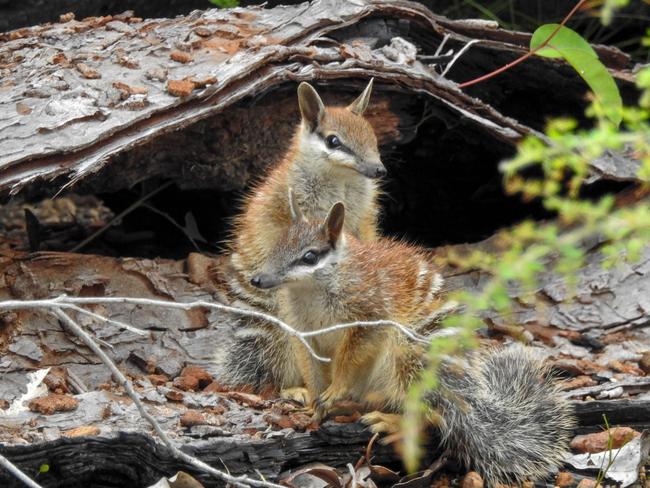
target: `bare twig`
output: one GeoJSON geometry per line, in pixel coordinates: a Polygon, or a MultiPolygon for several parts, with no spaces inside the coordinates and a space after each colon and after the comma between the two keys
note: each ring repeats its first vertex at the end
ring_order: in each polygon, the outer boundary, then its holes
{"type": "MultiPolygon", "coordinates": [[[[101,315],[90,312],[80,307],[81,305],[98,304],[124,304],[153,306],[185,310],[200,308],[212,309],[260,319],[277,326],[289,335],[299,340],[316,360],[324,362],[330,362],[330,358],[318,355],[306,339],[349,328],[360,327],[394,327],[409,338],[415,341],[427,344],[434,337],[438,335],[448,336],[455,333],[455,329],[443,329],[432,334],[425,336],[397,322],[388,320],[364,321],[359,321],[333,325],[316,331],[300,332],[278,318],[266,313],[202,300],[184,303],[144,298],[120,297],[71,297],[62,295],[51,299],[29,300],[16,300],[0,301],[0,309],[8,310],[29,309],[69,309],[102,317],[101,315]]],[[[128,325],[104,317],[102,320],[119,325],[128,325]]]]}
{"type": "Polygon", "coordinates": [[[441,75],[444,77],[449,71],[460,57],[474,44],[482,41],[478,39],[476,39],[469,42],[461,49],[455,54],[453,58],[446,66],[441,75]]]}
{"type": "Polygon", "coordinates": [[[101,315],[80,307],[73,305],[64,305],[66,306],[61,308],[68,308],[77,312],[81,314],[87,315],[100,321],[109,324],[111,324],[142,336],[147,335],[147,332],[141,330],[123,322],[108,318],[101,315]]]}
{"type": "Polygon", "coordinates": [[[42,488],[42,486],[37,483],[30,478],[26,475],[17,467],[6,458],[0,454],[0,466],[1,466],[12,474],[21,481],[27,486],[31,488],[42,488]]]}
{"type": "Polygon", "coordinates": [[[548,44],[568,21],[580,8],[588,0],[580,0],[564,18],[558,26],[538,47],[530,51],[511,62],[491,72],[458,85],[459,88],[465,88],[489,79],[496,76],[501,73],[524,61],[535,54],[540,50],[548,45],[548,44]]]}
{"type": "Polygon", "coordinates": [[[125,390],[127,394],[133,401],[141,415],[154,429],[161,440],[175,458],[228,483],[241,488],[252,486],[270,488],[284,488],[283,486],[265,481],[253,479],[246,476],[234,476],[216,469],[196,458],[185,453],[174,445],[153,416],[148,413],[139,397],[134,390],[130,381],[122,374],[113,361],[109,358],[86,332],[61,308],[54,307],[51,311],[64,325],[64,327],[84,342],[100,359],[111,371],[114,378],[125,390]]]}

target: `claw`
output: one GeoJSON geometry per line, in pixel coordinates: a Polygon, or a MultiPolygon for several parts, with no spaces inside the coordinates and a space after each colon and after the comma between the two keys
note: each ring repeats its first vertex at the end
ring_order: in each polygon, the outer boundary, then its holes
{"type": "Polygon", "coordinates": [[[369,427],[370,430],[374,433],[378,433],[397,434],[401,429],[401,422],[402,416],[397,414],[393,414],[377,411],[373,411],[362,416],[360,420],[369,427]]]}
{"type": "Polygon", "coordinates": [[[302,387],[294,387],[285,389],[280,392],[280,397],[284,399],[298,402],[304,405],[309,405],[310,401],[310,396],[309,392],[306,388],[302,387]]]}

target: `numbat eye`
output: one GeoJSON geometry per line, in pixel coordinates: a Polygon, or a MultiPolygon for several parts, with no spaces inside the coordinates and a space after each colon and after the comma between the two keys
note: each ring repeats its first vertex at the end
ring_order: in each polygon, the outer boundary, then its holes
{"type": "Polygon", "coordinates": [[[328,147],[328,148],[333,149],[341,147],[341,142],[339,138],[335,135],[331,135],[326,138],[326,143],[328,147]]]}
{"type": "Polygon", "coordinates": [[[315,252],[311,251],[307,251],[303,256],[302,258],[302,262],[309,265],[313,265],[317,263],[318,259],[318,255],[315,252]]]}

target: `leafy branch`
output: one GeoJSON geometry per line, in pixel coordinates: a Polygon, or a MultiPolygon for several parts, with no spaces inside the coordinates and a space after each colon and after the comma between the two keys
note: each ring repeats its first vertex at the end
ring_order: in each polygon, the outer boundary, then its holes
{"type": "MultiPolygon", "coordinates": [[[[586,258],[585,242],[596,239],[599,243],[602,267],[613,266],[624,261],[638,260],[650,241],[650,205],[645,197],[650,189],[650,67],[638,72],[637,85],[641,91],[638,107],[622,107],[619,111],[621,126],[613,115],[617,101],[607,97],[595,97],[586,114],[595,121],[591,129],[580,129],[574,119],[558,119],[550,122],[546,129],[546,137],[529,136],[522,140],[514,157],[501,165],[506,193],[519,195],[526,200],[539,199],[546,208],[558,215],[557,223],[540,223],[527,221],[498,233],[495,239],[501,251],[495,254],[478,251],[463,255],[453,253],[449,257],[450,263],[462,268],[479,270],[489,277],[480,291],[475,293],[463,290],[452,293],[448,298],[459,302],[462,312],[443,319],[442,327],[452,327],[457,331],[453,338],[438,336],[431,341],[427,358],[428,365],[410,391],[405,405],[403,429],[404,433],[402,450],[407,468],[414,471],[419,462],[422,425],[436,423],[435,413],[431,414],[424,400],[427,392],[438,387],[437,371],[446,356],[461,354],[476,345],[475,331],[484,326],[482,318],[486,311],[495,311],[503,321],[512,316],[517,305],[509,292],[515,287],[519,289],[517,300],[531,306],[544,306],[536,302],[536,289],[542,273],[554,272],[563,279],[569,288],[576,286],[576,272],[584,266],[586,258]],[[607,195],[597,200],[584,199],[582,191],[590,173],[591,162],[611,150],[630,152],[639,163],[637,177],[639,181],[636,203],[626,206],[619,205],[613,195],[607,195]]],[[[549,44],[548,39],[539,46],[538,51],[549,44]]]]}

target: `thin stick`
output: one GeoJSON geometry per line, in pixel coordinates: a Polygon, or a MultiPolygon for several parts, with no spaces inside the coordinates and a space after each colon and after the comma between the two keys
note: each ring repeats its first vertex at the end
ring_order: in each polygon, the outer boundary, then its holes
{"type": "Polygon", "coordinates": [[[54,307],[51,312],[65,325],[63,326],[84,342],[100,359],[111,371],[114,378],[124,389],[127,394],[133,401],[141,415],[154,429],[159,437],[175,458],[228,483],[243,488],[250,486],[273,488],[286,488],[281,485],[249,478],[245,476],[236,477],[218,470],[198,459],[183,452],[177,448],[162,429],[154,417],[149,414],[133,388],[131,383],[121,372],[114,363],[82,328],[68,315],[60,308],[54,307]]]}
{"type": "MultiPolygon", "coordinates": [[[[0,309],[10,310],[40,308],[50,309],[55,308],[69,308],[80,312],[78,305],[99,304],[125,304],[154,306],[185,310],[200,308],[214,309],[245,316],[261,319],[279,327],[287,334],[298,339],[315,359],[322,362],[331,362],[330,358],[318,355],[306,339],[349,328],[360,327],[394,327],[412,340],[423,343],[429,343],[431,335],[424,336],[397,322],[388,320],[364,321],[359,321],[333,325],[316,331],[300,332],[278,318],[266,313],[201,300],[183,303],[145,298],[117,297],[70,297],[63,295],[51,299],[31,300],[16,300],[0,301],[0,309]]],[[[439,331],[443,335],[454,335],[454,330],[439,331]]],[[[127,325],[105,318],[105,320],[117,324],[127,325]]],[[[88,311],[80,309],[89,314],[99,315],[88,311]]]]}
{"type": "Polygon", "coordinates": [[[451,61],[447,64],[441,75],[443,78],[453,66],[460,57],[474,44],[482,41],[478,39],[476,39],[469,42],[461,49],[456,53],[451,61]]]}
{"type": "Polygon", "coordinates": [[[38,484],[26,475],[17,467],[6,458],[0,454],[0,465],[12,474],[26,485],[31,488],[42,488],[42,486],[38,484]]]}
{"type": "Polygon", "coordinates": [[[484,81],[500,74],[503,72],[524,61],[535,54],[540,50],[548,45],[548,44],[555,36],[559,31],[587,0],[580,0],[574,7],[565,17],[554,31],[549,36],[549,37],[536,48],[530,51],[513,61],[489,73],[469,81],[459,84],[458,87],[462,89],[484,81]]]}
{"type": "Polygon", "coordinates": [[[62,308],[67,308],[75,311],[81,314],[87,315],[100,321],[105,323],[114,325],[139,335],[143,336],[147,335],[147,332],[136,328],[130,325],[123,322],[108,318],[101,315],[80,307],[70,304],[66,304],[65,306],[59,305],[62,308]]]}
{"type": "Polygon", "coordinates": [[[70,304],[129,304],[155,306],[185,310],[190,310],[196,308],[203,308],[214,309],[265,320],[279,327],[288,334],[298,339],[307,349],[314,358],[323,362],[329,362],[330,359],[318,355],[300,333],[284,322],[274,316],[258,311],[242,309],[226,305],[204,301],[197,301],[184,303],[142,298],[118,297],[69,297],[62,295],[53,299],[35,300],[13,300],[0,302],[0,309],[14,310],[19,309],[42,308],[50,309],[57,306],[63,308],[70,304]]]}

